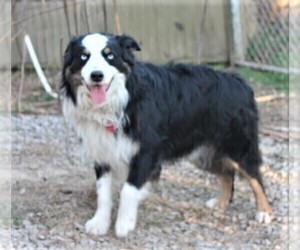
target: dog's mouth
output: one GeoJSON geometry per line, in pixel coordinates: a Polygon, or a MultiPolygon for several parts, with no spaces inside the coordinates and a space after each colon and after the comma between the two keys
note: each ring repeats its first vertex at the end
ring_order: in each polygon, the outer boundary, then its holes
{"type": "Polygon", "coordinates": [[[95,105],[99,105],[105,102],[106,100],[106,94],[110,87],[111,83],[113,79],[107,84],[103,84],[89,85],[86,84],[86,86],[88,89],[89,90],[91,99],[93,104],[95,105]]]}
{"type": "Polygon", "coordinates": [[[98,105],[104,103],[106,100],[106,93],[109,87],[110,86],[106,84],[104,85],[97,85],[89,86],[88,88],[90,92],[91,99],[94,105],[98,105]]]}

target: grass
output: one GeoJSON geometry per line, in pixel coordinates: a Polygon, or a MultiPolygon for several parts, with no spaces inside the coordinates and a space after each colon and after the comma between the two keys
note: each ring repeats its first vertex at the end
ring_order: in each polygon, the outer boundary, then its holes
{"type": "Polygon", "coordinates": [[[290,78],[289,81],[290,79],[289,83],[290,81],[289,87],[290,85],[290,91],[295,92],[299,94],[300,92],[300,74],[293,74],[289,76],[291,77],[290,78]]]}
{"type": "Polygon", "coordinates": [[[46,93],[44,89],[40,87],[40,88],[33,91],[29,94],[26,96],[24,96],[23,101],[26,102],[30,102],[28,103],[35,102],[44,102],[53,101],[54,99],[50,95],[46,93]]]}
{"type": "Polygon", "coordinates": [[[240,68],[236,68],[236,71],[243,77],[251,83],[255,84],[259,84],[267,86],[271,86],[275,88],[277,91],[282,92],[288,92],[289,86],[289,76],[286,74],[272,72],[268,72],[255,70],[248,68],[242,67],[238,67],[240,68]]]}
{"type": "Polygon", "coordinates": [[[232,71],[238,73],[250,83],[252,84],[266,86],[271,86],[278,91],[287,93],[289,89],[289,75],[281,73],[262,71],[249,68],[243,67],[228,68],[225,64],[216,64],[211,66],[217,70],[228,71],[232,71]]]}
{"type": "Polygon", "coordinates": [[[23,216],[21,212],[21,210],[20,212],[16,205],[12,204],[11,212],[11,216],[12,224],[17,227],[21,226],[23,218],[23,216]]]}

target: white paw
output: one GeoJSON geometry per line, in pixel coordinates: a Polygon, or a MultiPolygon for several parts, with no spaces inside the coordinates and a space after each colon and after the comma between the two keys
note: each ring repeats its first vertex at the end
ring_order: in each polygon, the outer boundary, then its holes
{"type": "Polygon", "coordinates": [[[85,228],[86,232],[91,234],[98,235],[104,235],[108,232],[110,224],[110,221],[106,219],[106,220],[103,219],[99,216],[94,216],[92,219],[88,220],[85,224],[85,228]]]}
{"type": "Polygon", "coordinates": [[[273,217],[270,213],[266,212],[260,212],[262,211],[256,213],[256,220],[260,223],[264,223],[268,224],[272,221],[273,217]]]}
{"type": "Polygon", "coordinates": [[[127,216],[125,215],[120,218],[118,217],[115,227],[116,236],[120,238],[122,238],[127,237],[127,236],[129,232],[134,230],[135,228],[136,220],[136,216],[127,216]]]}
{"type": "Polygon", "coordinates": [[[210,208],[214,208],[216,205],[218,201],[218,199],[216,198],[211,198],[213,199],[208,199],[210,200],[206,201],[205,205],[210,208]]]}

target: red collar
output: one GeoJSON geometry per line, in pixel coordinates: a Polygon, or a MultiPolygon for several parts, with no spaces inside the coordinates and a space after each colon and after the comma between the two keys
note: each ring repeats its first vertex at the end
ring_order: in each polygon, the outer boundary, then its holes
{"type": "Polygon", "coordinates": [[[117,129],[117,127],[113,124],[107,124],[109,125],[105,125],[106,132],[107,131],[111,133],[115,133],[117,129]]]}

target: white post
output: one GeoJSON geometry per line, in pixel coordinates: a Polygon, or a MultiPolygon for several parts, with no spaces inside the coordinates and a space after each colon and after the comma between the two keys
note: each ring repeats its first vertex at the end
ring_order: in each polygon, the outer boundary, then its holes
{"type": "MultiPolygon", "coordinates": [[[[300,161],[299,157],[300,153],[300,144],[296,137],[300,136],[300,132],[295,132],[291,131],[291,127],[299,128],[300,126],[299,116],[300,112],[300,95],[299,90],[300,74],[290,74],[289,81],[289,119],[289,138],[288,142],[289,158],[288,164],[289,167],[287,172],[288,176],[289,191],[288,194],[289,212],[288,216],[289,226],[289,242],[290,249],[299,249],[300,220],[299,216],[300,212],[300,208],[299,204],[300,196],[299,192],[300,188],[300,161]]],[[[300,44],[296,42],[300,31],[299,23],[297,23],[299,12],[297,14],[297,8],[292,8],[291,4],[290,2],[289,9],[289,72],[292,73],[292,68],[300,70],[300,60],[298,51],[300,51],[300,44]]]]}
{"type": "Polygon", "coordinates": [[[241,16],[240,9],[240,1],[238,0],[230,0],[231,7],[231,21],[233,37],[233,46],[234,60],[239,61],[243,61],[244,57],[243,49],[242,32],[241,16]]]}
{"type": "Polygon", "coordinates": [[[48,94],[54,98],[58,98],[58,94],[53,91],[47,80],[39,62],[34,49],[30,38],[29,35],[26,34],[24,39],[25,41],[26,46],[33,64],[36,71],[44,88],[48,94]]]}

